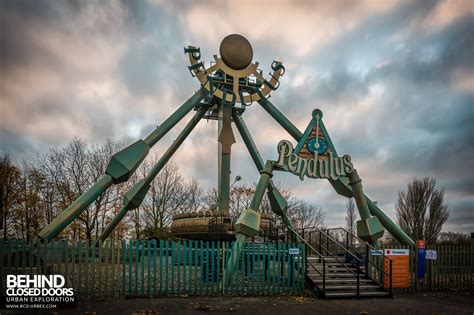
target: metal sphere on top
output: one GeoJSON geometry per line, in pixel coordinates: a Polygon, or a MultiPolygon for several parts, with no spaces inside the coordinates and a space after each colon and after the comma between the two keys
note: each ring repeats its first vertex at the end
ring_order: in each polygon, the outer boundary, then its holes
{"type": "Polygon", "coordinates": [[[238,70],[244,69],[249,66],[252,61],[253,57],[253,50],[251,45],[249,41],[244,37],[238,34],[232,34],[225,37],[221,42],[219,51],[221,57],[225,64],[233,69],[238,70]]]}

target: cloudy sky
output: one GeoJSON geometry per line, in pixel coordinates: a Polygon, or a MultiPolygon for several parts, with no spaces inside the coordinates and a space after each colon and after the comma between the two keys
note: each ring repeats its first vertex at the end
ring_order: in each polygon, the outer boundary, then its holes
{"type": "MultiPolygon", "coordinates": [[[[183,48],[189,44],[201,47],[204,60],[211,61],[223,37],[231,33],[240,33],[249,39],[254,48],[254,58],[268,74],[272,60],[282,61],[287,68],[280,87],[270,99],[301,131],[307,126],[312,109],[319,108],[324,112],[324,120],[339,154],[350,154],[363,180],[365,190],[393,219],[396,194],[414,177],[432,176],[445,191],[445,201],[452,214],[444,230],[474,232],[474,133],[474,6],[471,0],[445,1],[424,0],[414,1],[365,0],[361,1],[166,1],[21,1],[2,0],[0,4],[0,153],[9,153],[17,161],[32,159],[35,155],[66,144],[76,135],[96,144],[108,139],[131,142],[148,134],[199,88],[198,81],[190,76],[183,48]]],[[[197,178],[207,187],[217,182],[217,123],[203,121],[186,141],[174,158],[187,178],[197,178]]],[[[325,180],[304,180],[288,174],[276,174],[275,179],[293,188],[295,195],[320,205],[325,210],[327,225],[343,225],[345,199],[335,193],[325,180]]],[[[245,112],[244,117],[265,159],[277,158],[276,146],[280,139],[292,139],[255,103],[245,112]]],[[[233,146],[232,175],[241,175],[248,184],[259,178],[235,127],[237,143],[233,146]]],[[[152,149],[155,154],[163,153],[189,117],[152,149]]]]}

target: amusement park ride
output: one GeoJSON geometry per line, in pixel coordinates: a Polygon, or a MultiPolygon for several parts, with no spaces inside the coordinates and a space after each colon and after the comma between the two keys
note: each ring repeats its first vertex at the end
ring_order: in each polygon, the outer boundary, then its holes
{"type": "MultiPolygon", "coordinates": [[[[233,33],[223,39],[220,46],[220,57],[214,54],[214,60],[207,68],[202,60],[200,48],[192,46],[183,49],[189,58],[191,75],[199,80],[202,87],[168,118],[144,139],[135,142],[114,155],[101,178],[39,233],[37,242],[50,242],[75,219],[109,187],[127,181],[147,155],[151,147],[157,142],[194,108],[195,114],[145,178],[134,185],[124,196],[123,206],[103,232],[99,239],[106,240],[128,211],[139,207],[147,193],[151,183],[197,124],[204,118],[215,118],[218,122],[218,211],[182,214],[174,218],[173,227],[178,235],[187,227],[208,225],[212,219],[221,223],[229,222],[229,211],[231,148],[235,140],[232,124],[236,126],[260,174],[260,178],[249,208],[243,212],[234,224],[236,244],[241,244],[258,233],[261,227],[262,217],[258,210],[266,191],[273,210],[290,229],[292,224],[287,215],[287,203],[272,181],[273,171],[288,171],[300,177],[326,178],[338,194],[355,199],[361,218],[357,223],[357,236],[374,245],[387,229],[401,244],[414,245],[413,240],[386,215],[363,191],[361,180],[348,155],[339,156],[324,124],[322,112],[317,109],[313,111],[307,128],[302,132],[277,109],[269,100],[270,93],[278,89],[280,77],[286,72],[282,62],[274,61],[271,66],[272,71],[266,79],[256,62],[252,62],[253,52],[251,44],[242,36],[233,33]],[[243,116],[248,107],[256,101],[296,142],[295,147],[291,141],[283,140],[278,145],[278,159],[264,161],[245,123],[243,116]]],[[[196,229],[197,234],[209,231],[196,229]]]]}

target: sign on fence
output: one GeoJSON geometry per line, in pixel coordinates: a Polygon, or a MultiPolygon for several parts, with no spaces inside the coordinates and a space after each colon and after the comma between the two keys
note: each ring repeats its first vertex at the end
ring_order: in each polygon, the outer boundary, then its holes
{"type": "Polygon", "coordinates": [[[300,253],[300,252],[299,248],[289,248],[289,254],[292,255],[299,255],[300,253]]]}
{"type": "Polygon", "coordinates": [[[370,250],[370,255],[375,256],[381,256],[383,254],[383,250],[370,250]]]}
{"type": "Polygon", "coordinates": [[[429,260],[437,260],[437,251],[435,250],[426,250],[426,259],[429,260]]]}
{"type": "MultiPolygon", "coordinates": [[[[384,267],[386,272],[390,272],[390,262],[389,257],[392,261],[392,288],[405,288],[409,287],[410,282],[409,263],[409,249],[385,249],[384,253],[388,258],[384,258],[384,267]]],[[[384,284],[385,288],[390,288],[390,277],[386,274],[384,284]]]]}
{"type": "Polygon", "coordinates": [[[392,256],[409,256],[409,249],[385,249],[384,252],[385,255],[392,256]]]}

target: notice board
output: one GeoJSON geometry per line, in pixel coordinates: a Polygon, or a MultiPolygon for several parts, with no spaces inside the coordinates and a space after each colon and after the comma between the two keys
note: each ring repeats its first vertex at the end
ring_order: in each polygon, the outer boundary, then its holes
{"type": "MultiPolygon", "coordinates": [[[[410,268],[409,249],[385,249],[383,254],[389,258],[384,258],[384,268],[387,273],[391,272],[390,271],[390,262],[389,257],[392,261],[392,288],[405,288],[409,287],[410,281],[410,268]]],[[[385,275],[384,287],[389,289],[390,285],[390,277],[387,275],[385,275]]]]}

